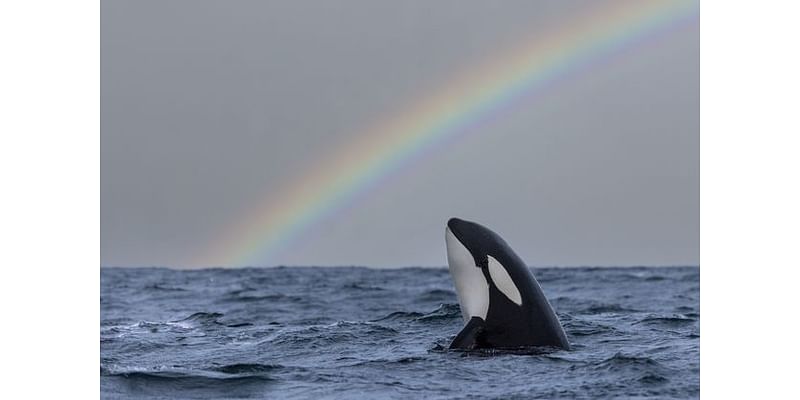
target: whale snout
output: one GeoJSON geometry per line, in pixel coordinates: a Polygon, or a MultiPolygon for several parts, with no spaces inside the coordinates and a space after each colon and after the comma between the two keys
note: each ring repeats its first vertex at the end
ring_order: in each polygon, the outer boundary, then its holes
{"type": "Polygon", "coordinates": [[[465,221],[461,219],[456,217],[451,217],[448,221],[448,226],[451,224],[456,223],[463,222],[465,221]]]}
{"type": "Polygon", "coordinates": [[[447,227],[451,229],[452,230],[454,226],[459,224],[463,222],[464,221],[460,219],[455,217],[451,217],[447,222],[447,227]]]}
{"type": "Polygon", "coordinates": [[[481,242],[491,238],[492,235],[490,231],[481,225],[475,222],[453,217],[448,220],[447,227],[463,244],[470,248],[474,248],[475,246],[479,246],[481,242]]]}
{"type": "Polygon", "coordinates": [[[459,218],[453,217],[448,220],[447,224],[447,228],[453,233],[457,236],[466,229],[469,224],[469,222],[459,218]]]}

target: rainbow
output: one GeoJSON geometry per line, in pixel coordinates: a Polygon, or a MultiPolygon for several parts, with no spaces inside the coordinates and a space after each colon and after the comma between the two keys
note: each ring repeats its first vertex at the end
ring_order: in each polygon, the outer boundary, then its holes
{"type": "Polygon", "coordinates": [[[482,122],[521,99],[530,97],[556,80],[622,48],[629,47],[656,33],[676,28],[699,18],[699,7],[695,0],[635,0],[593,10],[577,17],[569,23],[522,40],[521,45],[496,55],[482,65],[462,71],[431,94],[414,102],[407,108],[365,129],[357,140],[344,146],[317,164],[291,186],[262,198],[222,234],[220,240],[209,246],[210,252],[197,259],[199,265],[239,266],[270,262],[279,251],[314,224],[342,209],[406,165],[411,165],[435,149],[461,138],[482,122]]]}

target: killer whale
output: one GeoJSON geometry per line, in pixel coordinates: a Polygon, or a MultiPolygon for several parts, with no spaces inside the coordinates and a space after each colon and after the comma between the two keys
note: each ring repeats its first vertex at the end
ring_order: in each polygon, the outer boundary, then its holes
{"type": "Polygon", "coordinates": [[[538,346],[548,346],[566,349],[570,348],[566,335],[556,315],[529,268],[498,234],[477,223],[452,217],[447,223],[445,234],[449,270],[454,282],[465,325],[451,343],[450,349],[511,348],[538,346]]]}

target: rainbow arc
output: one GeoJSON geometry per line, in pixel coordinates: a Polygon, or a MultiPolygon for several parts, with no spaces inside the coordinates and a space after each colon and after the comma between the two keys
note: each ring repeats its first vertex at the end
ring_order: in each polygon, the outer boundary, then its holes
{"type": "Polygon", "coordinates": [[[679,28],[700,17],[697,1],[671,0],[635,0],[589,11],[565,25],[523,40],[509,51],[493,55],[485,62],[457,73],[454,78],[390,116],[363,130],[352,143],[346,144],[313,167],[293,184],[256,202],[253,207],[237,218],[211,247],[210,253],[198,258],[199,263],[225,266],[264,265],[274,261],[274,255],[315,224],[347,206],[406,165],[418,162],[435,149],[464,137],[474,127],[520,99],[528,98],[550,83],[602,60],[604,55],[612,55],[619,49],[636,45],[653,34],[679,28]]]}

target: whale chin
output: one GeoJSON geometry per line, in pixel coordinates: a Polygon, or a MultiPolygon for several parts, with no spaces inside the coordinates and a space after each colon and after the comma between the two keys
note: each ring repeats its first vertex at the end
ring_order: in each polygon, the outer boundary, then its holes
{"type": "Polygon", "coordinates": [[[466,323],[473,317],[486,318],[489,305],[489,286],[480,268],[476,266],[472,254],[459,240],[448,226],[445,235],[449,270],[454,281],[463,319],[466,323]]]}

